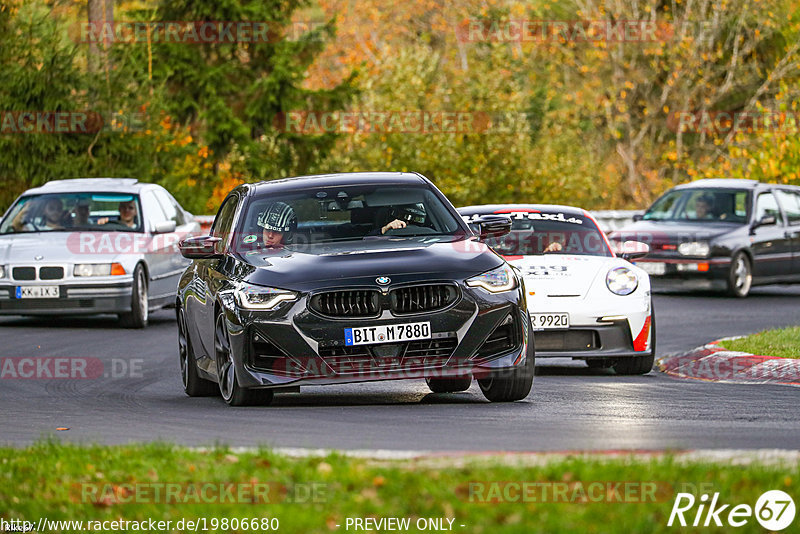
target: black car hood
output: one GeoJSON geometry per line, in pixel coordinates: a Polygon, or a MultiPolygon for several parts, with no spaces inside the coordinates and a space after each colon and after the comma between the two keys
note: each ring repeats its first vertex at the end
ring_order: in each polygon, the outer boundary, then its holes
{"type": "Polygon", "coordinates": [[[240,253],[238,258],[254,268],[244,279],[252,284],[301,290],[328,285],[335,286],[341,284],[374,282],[375,277],[386,276],[392,278],[393,283],[424,279],[463,279],[500,266],[505,261],[482,243],[472,239],[430,238],[383,238],[296,247],[289,246],[282,249],[267,249],[240,253]]]}
{"type": "Polygon", "coordinates": [[[719,222],[715,221],[703,222],[679,221],[638,221],[610,233],[609,238],[617,240],[631,240],[649,243],[677,243],[693,241],[708,241],[747,227],[741,223],[719,222]]]}

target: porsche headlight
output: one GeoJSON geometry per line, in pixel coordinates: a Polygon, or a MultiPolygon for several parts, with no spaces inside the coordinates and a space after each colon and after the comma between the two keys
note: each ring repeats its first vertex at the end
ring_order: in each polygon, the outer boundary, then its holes
{"type": "Polygon", "coordinates": [[[492,293],[497,293],[512,290],[517,287],[516,277],[511,267],[507,264],[503,264],[502,266],[487,272],[468,279],[465,283],[470,287],[480,287],[492,293]]]}
{"type": "Polygon", "coordinates": [[[638,286],[638,277],[634,272],[626,267],[617,267],[609,271],[606,278],[606,283],[609,290],[613,293],[619,295],[628,295],[634,292],[638,286]]]}
{"type": "Polygon", "coordinates": [[[273,310],[282,302],[293,301],[297,299],[297,294],[291,291],[284,290],[265,286],[258,286],[246,284],[236,289],[235,294],[238,302],[241,307],[249,309],[266,310],[273,310]]]}
{"type": "Polygon", "coordinates": [[[704,257],[709,255],[710,251],[710,247],[708,243],[704,242],[688,242],[682,243],[677,247],[679,254],[687,256],[697,256],[704,257]]]}

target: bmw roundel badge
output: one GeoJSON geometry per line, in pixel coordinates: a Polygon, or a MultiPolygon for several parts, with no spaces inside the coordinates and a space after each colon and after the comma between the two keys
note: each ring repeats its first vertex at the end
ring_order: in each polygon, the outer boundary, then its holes
{"type": "Polygon", "coordinates": [[[385,285],[390,284],[391,280],[389,277],[385,276],[381,276],[381,277],[376,278],[376,282],[380,285],[385,285]]]}

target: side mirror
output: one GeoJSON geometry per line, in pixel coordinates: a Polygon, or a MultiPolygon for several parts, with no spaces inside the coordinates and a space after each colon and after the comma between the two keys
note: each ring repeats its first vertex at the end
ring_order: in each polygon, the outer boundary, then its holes
{"type": "Polygon", "coordinates": [[[614,241],[614,252],[625,260],[628,261],[633,261],[645,257],[650,251],[649,245],[641,242],[629,240],[621,243],[617,241],[614,241]]]}
{"type": "Polygon", "coordinates": [[[632,217],[633,222],[637,222],[643,220],[644,214],[638,213],[636,215],[635,213],[632,217]]]}
{"type": "Polygon", "coordinates": [[[512,222],[509,217],[500,215],[484,215],[470,221],[473,224],[477,224],[479,229],[479,237],[482,240],[492,237],[501,237],[507,234],[511,231],[512,222]]]}
{"type": "Polygon", "coordinates": [[[179,244],[179,249],[183,257],[190,259],[212,259],[221,257],[222,255],[216,251],[215,245],[220,242],[222,238],[210,236],[200,236],[198,237],[193,237],[182,240],[179,244]]]}
{"type": "Polygon", "coordinates": [[[169,221],[162,221],[155,224],[153,229],[154,233],[159,234],[174,232],[176,228],[176,222],[171,220],[169,221]]]}
{"type": "Polygon", "coordinates": [[[762,218],[754,223],[752,227],[754,229],[758,227],[772,225],[777,225],[777,218],[773,215],[765,214],[762,218]]]}

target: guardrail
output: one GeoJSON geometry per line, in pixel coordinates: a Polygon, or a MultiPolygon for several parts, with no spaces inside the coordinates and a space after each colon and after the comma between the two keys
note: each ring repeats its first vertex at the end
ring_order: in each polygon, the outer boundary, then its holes
{"type": "Polygon", "coordinates": [[[620,229],[633,222],[633,216],[639,214],[643,214],[644,210],[599,210],[597,211],[590,211],[595,218],[602,231],[608,233],[620,229]]]}
{"type": "MultiPolygon", "coordinates": [[[[633,215],[644,213],[642,210],[600,210],[591,212],[603,232],[608,233],[621,228],[633,222],[633,215]]],[[[215,215],[196,215],[195,218],[200,224],[202,233],[206,233],[209,231],[214,219],[215,215]]]]}

